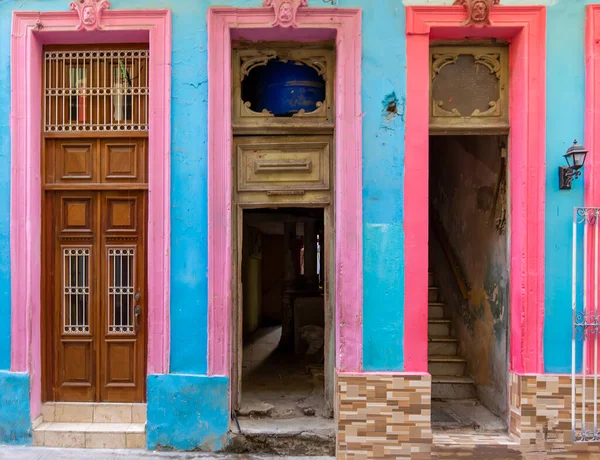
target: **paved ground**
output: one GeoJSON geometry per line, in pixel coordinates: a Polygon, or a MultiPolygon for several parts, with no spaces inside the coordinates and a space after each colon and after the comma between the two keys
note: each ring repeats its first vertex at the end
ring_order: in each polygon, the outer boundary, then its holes
{"type": "Polygon", "coordinates": [[[277,457],[250,455],[226,455],[195,453],[175,453],[149,452],[141,450],[72,449],[64,449],[33,447],[4,447],[0,446],[0,460],[7,460],[126,460],[124,459],[133,460],[197,460],[211,459],[230,460],[268,460],[281,459],[285,458],[299,460],[332,460],[334,457],[277,457]]]}

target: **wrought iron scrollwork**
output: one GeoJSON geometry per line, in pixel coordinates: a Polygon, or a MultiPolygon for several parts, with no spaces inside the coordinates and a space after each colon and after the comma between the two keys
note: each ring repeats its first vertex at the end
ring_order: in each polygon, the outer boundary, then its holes
{"type": "Polygon", "coordinates": [[[599,334],[600,330],[600,315],[596,315],[592,313],[582,313],[577,314],[575,319],[574,328],[575,336],[576,340],[581,340],[585,337],[586,340],[590,340],[599,334]]]}
{"type": "Polygon", "coordinates": [[[576,212],[577,216],[577,224],[581,224],[584,223],[588,225],[593,226],[598,222],[598,218],[600,214],[600,208],[577,208],[576,212]]]}

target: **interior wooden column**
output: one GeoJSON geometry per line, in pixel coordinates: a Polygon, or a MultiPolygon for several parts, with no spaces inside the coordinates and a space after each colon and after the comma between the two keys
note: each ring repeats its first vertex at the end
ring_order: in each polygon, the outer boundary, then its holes
{"type": "Polygon", "coordinates": [[[318,287],[317,272],[317,242],[316,223],[314,219],[310,219],[304,223],[304,272],[309,289],[314,289],[318,287]]]}
{"type": "Polygon", "coordinates": [[[288,349],[292,349],[294,344],[293,317],[293,292],[295,288],[296,276],[296,259],[294,254],[296,235],[296,221],[286,221],[284,224],[284,283],[282,301],[282,333],[280,341],[280,348],[288,349]]]}

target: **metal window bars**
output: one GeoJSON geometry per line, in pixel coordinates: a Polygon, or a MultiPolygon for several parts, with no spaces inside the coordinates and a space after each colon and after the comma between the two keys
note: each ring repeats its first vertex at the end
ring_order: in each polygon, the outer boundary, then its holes
{"type": "Polygon", "coordinates": [[[598,424],[598,343],[600,328],[600,312],[598,284],[599,278],[599,226],[600,208],[591,208],[575,208],[573,223],[572,258],[572,344],[571,419],[573,442],[600,442],[600,428],[598,424]],[[583,272],[583,296],[578,295],[579,286],[578,272],[583,272]],[[578,254],[582,250],[582,260],[578,261],[578,254]],[[581,367],[581,372],[577,373],[578,363],[581,367]],[[583,265],[579,270],[578,264],[583,265]],[[581,355],[581,362],[577,359],[581,355]]]}
{"type": "Polygon", "coordinates": [[[87,51],[46,51],[44,57],[44,132],[95,132],[148,131],[149,61],[149,50],[89,50],[87,51]]]}
{"type": "Polygon", "coordinates": [[[135,320],[134,313],[135,275],[135,247],[110,247],[108,250],[108,321],[108,332],[111,334],[129,334],[135,332],[134,324],[135,320]]]}
{"type": "Polygon", "coordinates": [[[89,308],[90,288],[89,286],[90,248],[79,248],[69,247],[63,249],[63,332],[66,334],[88,334],[90,331],[90,313],[89,308]]]}

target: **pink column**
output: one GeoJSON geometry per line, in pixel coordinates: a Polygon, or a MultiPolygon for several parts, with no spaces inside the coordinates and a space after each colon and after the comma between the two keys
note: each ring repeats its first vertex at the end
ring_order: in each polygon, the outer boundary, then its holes
{"type": "Polygon", "coordinates": [[[492,11],[490,28],[464,28],[464,9],[459,6],[408,6],[407,10],[407,120],[405,148],[405,230],[406,301],[405,306],[405,370],[417,372],[422,371],[427,367],[426,343],[427,297],[427,211],[428,205],[427,184],[422,183],[427,174],[428,117],[429,95],[428,91],[429,71],[428,51],[429,39],[463,39],[467,37],[490,38],[503,38],[510,41],[510,117],[511,127],[509,153],[511,208],[510,270],[511,370],[518,373],[543,373],[544,267],[545,139],[545,6],[495,6],[492,11]]]}

